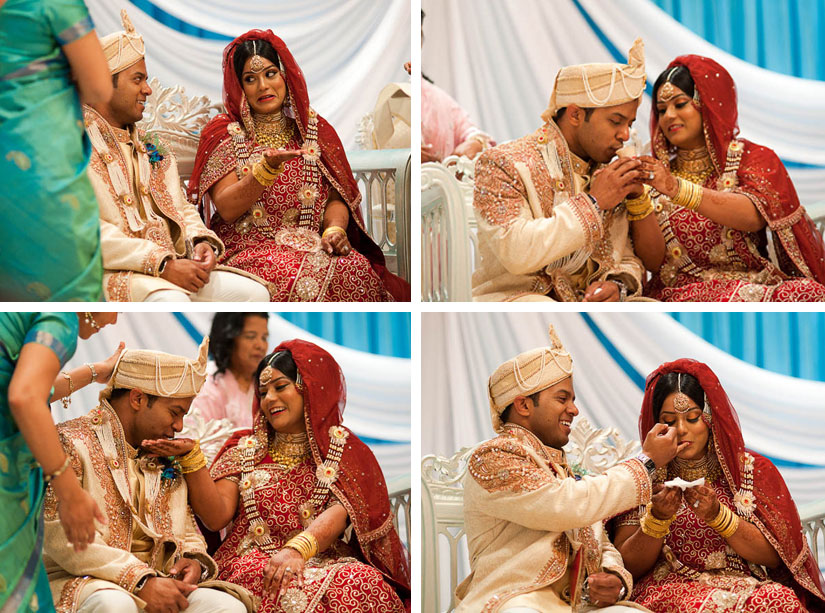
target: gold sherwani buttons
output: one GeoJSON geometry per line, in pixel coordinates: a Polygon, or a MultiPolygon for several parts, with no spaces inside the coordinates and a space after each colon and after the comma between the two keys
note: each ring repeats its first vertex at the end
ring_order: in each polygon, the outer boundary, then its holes
{"type": "Polygon", "coordinates": [[[110,463],[111,467],[115,469],[119,469],[121,465],[121,464],[117,458],[112,458],[114,459],[110,459],[110,463]]]}
{"type": "Polygon", "coordinates": [[[112,163],[114,161],[114,157],[109,153],[105,151],[102,155],[102,158],[105,163],[108,164],[112,163]]]}

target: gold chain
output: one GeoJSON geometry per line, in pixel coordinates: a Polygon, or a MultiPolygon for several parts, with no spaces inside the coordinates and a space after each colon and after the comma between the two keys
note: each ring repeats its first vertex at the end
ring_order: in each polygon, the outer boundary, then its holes
{"type": "Polygon", "coordinates": [[[292,139],[295,131],[295,125],[293,121],[285,116],[281,111],[273,114],[253,114],[257,142],[266,147],[270,147],[276,149],[284,149],[292,139]]]}
{"type": "Polygon", "coordinates": [[[677,457],[673,459],[671,466],[676,475],[687,481],[692,481],[704,477],[708,481],[715,481],[720,475],[720,467],[715,453],[711,447],[710,440],[704,457],[694,460],[686,460],[677,457]]]}
{"type": "Polygon", "coordinates": [[[293,468],[310,456],[310,448],[308,438],[306,432],[297,434],[286,434],[276,432],[274,437],[270,439],[269,446],[269,452],[273,462],[281,466],[286,470],[293,468]]]}

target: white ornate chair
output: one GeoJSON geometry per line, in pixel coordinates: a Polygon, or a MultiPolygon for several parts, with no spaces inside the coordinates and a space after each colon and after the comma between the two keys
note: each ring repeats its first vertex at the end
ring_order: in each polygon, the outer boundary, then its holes
{"type": "MultiPolygon", "coordinates": [[[[463,522],[463,483],[467,462],[475,447],[465,447],[449,458],[432,455],[425,456],[422,461],[422,610],[426,613],[440,613],[453,610],[455,603],[454,593],[459,581],[459,567],[466,574],[469,564],[466,558],[466,539],[463,522]]],[[[600,474],[615,464],[639,453],[641,447],[637,441],[626,442],[614,428],[595,429],[586,418],[578,418],[575,423],[566,450],[573,469],[577,474],[600,474]]]]}
{"type": "Polygon", "coordinates": [[[460,186],[454,175],[440,163],[424,163],[421,168],[421,207],[422,301],[471,301],[471,287],[470,243],[465,202],[460,186]]]}
{"type": "Polygon", "coordinates": [[[803,530],[808,541],[818,566],[822,569],[825,565],[825,498],[799,507],[799,512],[802,524],[803,530]]]}
{"type": "Polygon", "coordinates": [[[478,247],[477,222],[473,206],[474,186],[474,175],[475,161],[465,156],[458,156],[450,155],[441,162],[457,181],[464,200],[467,226],[472,249],[472,271],[478,266],[480,260],[478,247]]]}
{"type": "MultiPolygon", "coordinates": [[[[381,185],[383,190],[362,189],[365,205],[363,211],[368,232],[384,252],[390,270],[409,280],[410,276],[410,150],[348,151],[347,156],[350,161],[354,175],[360,186],[381,185]],[[388,206],[387,194],[394,189],[395,207],[388,206]]],[[[183,87],[163,87],[155,77],[150,82],[153,93],[147,100],[142,121],[138,123],[140,128],[156,133],[168,143],[175,154],[182,183],[186,183],[191,175],[202,129],[213,116],[224,111],[222,105],[214,103],[206,96],[188,97],[183,87]]]]}

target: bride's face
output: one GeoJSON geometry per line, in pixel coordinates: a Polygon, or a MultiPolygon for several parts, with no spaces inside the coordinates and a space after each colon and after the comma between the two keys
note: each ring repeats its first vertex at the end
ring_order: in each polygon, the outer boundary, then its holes
{"type": "Polygon", "coordinates": [[[677,455],[678,457],[687,460],[699,459],[705,455],[710,432],[708,427],[702,418],[702,409],[691,400],[689,401],[690,407],[686,412],[677,412],[673,405],[677,392],[673,392],[664,399],[660,413],[659,421],[676,429],[677,437],[677,443],[687,442],[691,443],[677,455]]]}
{"type": "Polygon", "coordinates": [[[693,149],[704,146],[703,122],[701,113],[690,98],[679,88],[670,84],[667,100],[662,100],[662,91],[666,86],[660,87],[656,106],[658,113],[659,125],[667,140],[678,148],[693,149]]]}
{"type": "Polygon", "coordinates": [[[266,418],[273,429],[278,432],[294,434],[306,431],[304,419],[304,403],[302,394],[292,380],[279,370],[273,368],[273,373],[268,383],[259,384],[260,402],[260,408],[266,418]]]}
{"type": "Polygon", "coordinates": [[[263,114],[270,114],[279,111],[283,106],[287,93],[286,83],[282,72],[269,60],[263,57],[263,69],[256,72],[250,67],[254,56],[250,56],[244,64],[241,80],[243,89],[250,107],[255,112],[263,114]]]}

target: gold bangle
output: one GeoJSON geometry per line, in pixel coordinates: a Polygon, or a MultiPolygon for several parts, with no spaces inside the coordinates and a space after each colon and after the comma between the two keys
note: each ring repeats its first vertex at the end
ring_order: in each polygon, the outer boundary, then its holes
{"type": "Polygon", "coordinates": [[[85,363],[84,365],[88,367],[90,369],[92,377],[92,383],[96,382],[97,376],[98,376],[95,368],[93,363],[85,363]]]}
{"type": "Polygon", "coordinates": [[[264,167],[263,162],[259,161],[253,165],[252,173],[257,182],[261,184],[262,186],[267,187],[271,186],[274,182],[276,177],[270,174],[264,167]]]}
{"type": "Polygon", "coordinates": [[[340,233],[346,235],[346,230],[339,226],[331,225],[326,228],[322,234],[322,238],[324,238],[328,235],[334,233],[340,233]]]}
{"type": "Polygon", "coordinates": [[[74,390],[73,382],[71,376],[65,371],[61,372],[64,378],[68,380],[69,390],[68,394],[61,399],[63,406],[64,410],[68,410],[72,401],[70,397],[74,390]]]}
{"type": "Polygon", "coordinates": [[[677,178],[678,190],[676,195],[672,198],[672,202],[677,205],[695,211],[697,210],[701,202],[703,195],[703,188],[683,178],[677,178]]]}
{"type": "Polygon", "coordinates": [[[265,157],[261,161],[264,170],[274,178],[281,174],[284,170],[284,164],[280,163],[276,168],[271,167],[265,157]]]}
{"type": "Polygon", "coordinates": [[[720,503],[720,508],[718,514],[712,521],[708,522],[708,526],[710,527],[724,538],[729,538],[735,533],[738,528],[740,520],[738,516],[725,505],[720,503]]]}
{"type": "Polygon", "coordinates": [[[306,561],[318,554],[318,546],[317,541],[313,535],[307,531],[303,531],[288,541],[284,546],[285,547],[293,548],[301,554],[305,561],[306,561]]]}
{"type": "Polygon", "coordinates": [[[61,466],[57,470],[50,474],[44,474],[44,483],[48,485],[50,483],[61,475],[66,471],[70,464],[71,460],[70,456],[67,453],[61,466]]]}
{"type": "Polygon", "coordinates": [[[640,522],[642,532],[654,538],[665,538],[669,533],[670,526],[675,518],[675,515],[666,520],[661,520],[655,517],[652,513],[652,502],[647,505],[645,513],[640,522]]]}
{"type": "Polygon", "coordinates": [[[178,459],[182,474],[187,474],[195,472],[207,466],[206,458],[200,448],[198,439],[196,441],[192,450],[178,459]]]}

